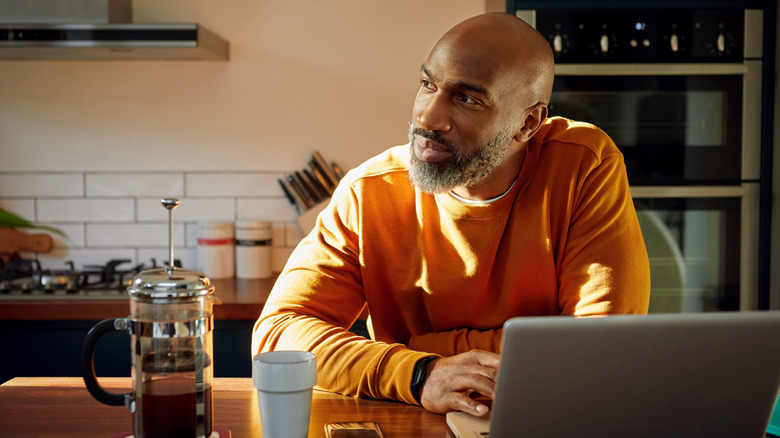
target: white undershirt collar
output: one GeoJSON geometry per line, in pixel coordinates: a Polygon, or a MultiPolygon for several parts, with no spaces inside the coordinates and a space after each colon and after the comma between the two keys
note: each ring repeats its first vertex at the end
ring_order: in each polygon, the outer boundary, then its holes
{"type": "Polygon", "coordinates": [[[491,199],[485,200],[473,200],[461,197],[452,191],[449,192],[450,196],[451,196],[457,200],[468,205],[485,205],[490,204],[499,200],[508,194],[512,189],[516,183],[518,178],[516,177],[512,184],[505,192],[498,196],[491,199]]]}

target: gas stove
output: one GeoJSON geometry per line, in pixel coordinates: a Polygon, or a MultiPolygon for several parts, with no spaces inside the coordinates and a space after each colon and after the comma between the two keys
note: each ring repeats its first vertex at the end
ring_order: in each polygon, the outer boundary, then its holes
{"type": "MultiPolygon", "coordinates": [[[[39,262],[34,259],[20,259],[5,262],[0,265],[0,300],[38,300],[81,299],[86,300],[127,299],[127,289],[135,275],[146,269],[158,268],[154,258],[150,267],[143,264],[132,265],[132,261],[128,259],[111,259],[104,265],[84,265],[82,270],[75,269],[74,264],[69,261],[65,263],[66,267],[62,270],[42,269],[39,262]]],[[[180,263],[177,259],[173,265],[180,267],[180,263]]]]}

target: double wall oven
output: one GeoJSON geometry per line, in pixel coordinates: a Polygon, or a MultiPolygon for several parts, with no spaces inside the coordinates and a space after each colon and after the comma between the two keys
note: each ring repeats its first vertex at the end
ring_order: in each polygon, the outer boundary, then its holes
{"type": "Polygon", "coordinates": [[[759,9],[519,9],[512,10],[548,39],[556,59],[556,76],[549,114],[594,123],[610,135],[624,155],[633,197],[651,263],[651,313],[762,309],[768,296],[759,292],[761,190],[763,31],[764,13],[759,9]]]}

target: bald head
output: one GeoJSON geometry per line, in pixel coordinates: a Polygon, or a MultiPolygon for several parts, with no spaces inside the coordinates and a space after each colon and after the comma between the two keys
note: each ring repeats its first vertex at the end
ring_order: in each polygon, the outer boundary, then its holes
{"type": "Polygon", "coordinates": [[[515,94],[521,105],[532,105],[538,102],[549,103],[554,75],[554,58],[548,42],[534,28],[515,16],[507,13],[488,13],[470,18],[453,27],[438,41],[431,52],[431,56],[447,56],[468,68],[481,68],[505,85],[503,92],[509,95],[515,94]]]}
{"type": "Polygon", "coordinates": [[[414,186],[427,193],[453,192],[468,199],[487,200],[506,192],[518,175],[528,143],[544,123],[552,87],[553,73],[553,57],[548,42],[526,23],[509,14],[489,13],[468,19],[449,30],[436,44],[421,69],[420,88],[415,99],[409,133],[411,153],[409,176],[414,186]]]}

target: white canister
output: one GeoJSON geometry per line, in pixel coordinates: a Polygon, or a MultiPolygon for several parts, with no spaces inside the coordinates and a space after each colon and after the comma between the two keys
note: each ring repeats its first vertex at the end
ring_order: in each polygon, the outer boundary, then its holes
{"type": "Polygon", "coordinates": [[[236,224],[236,276],[243,279],[260,279],[272,277],[272,230],[270,222],[258,221],[238,221],[236,224]]]}
{"type": "Polygon", "coordinates": [[[232,222],[199,222],[197,236],[197,263],[198,269],[213,279],[231,278],[235,276],[235,248],[234,227],[232,222]]]}

